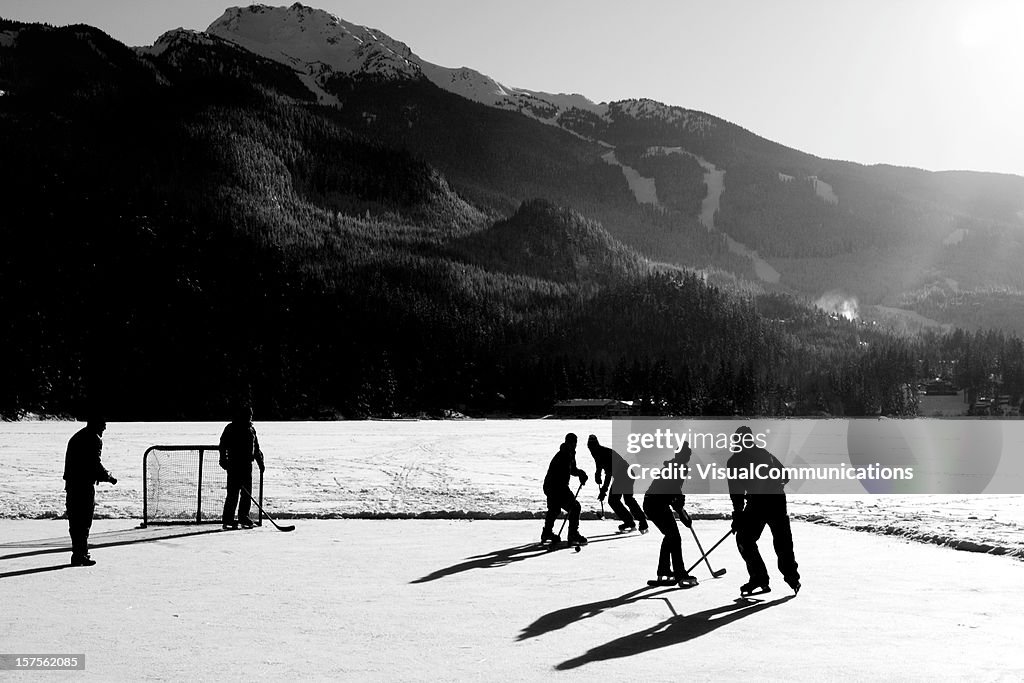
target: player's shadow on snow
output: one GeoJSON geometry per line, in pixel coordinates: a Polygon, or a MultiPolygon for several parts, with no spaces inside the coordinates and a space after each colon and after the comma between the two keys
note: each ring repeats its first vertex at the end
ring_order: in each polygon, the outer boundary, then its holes
{"type": "Polygon", "coordinates": [[[790,595],[768,602],[740,597],[730,604],[689,615],[675,615],[651,627],[622,637],[596,647],[579,656],[556,665],[555,670],[570,670],[589,663],[631,656],[686,642],[761,611],[789,601],[795,596],[790,595]]]}
{"type": "MultiPolygon", "coordinates": [[[[433,572],[410,582],[414,584],[429,582],[459,573],[475,569],[488,569],[498,567],[533,558],[547,555],[553,552],[560,552],[570,547],[563,543],[554,549],[542,546],[538,543],[530,543],[470,557],[463,562],[433,572]]],[[[626,535],[616,533],[590,537],[588,545],[627,537],[626,535]]]]}
{"type": "Polygon", "coordinates": [[[48,572],[71,568],[70,563],[63,563],[65,564],[34,568],[0,573],[0,579],[48,572]]]}
{"type": "Polygon", "coordinates": [[[597,616],[607,610],[627,604],[638,600],[656,598],[672,592],[676,589],[671,587],[652,593],[652,587],[643,587],[617,597],[595,602],[565,608],[546,614],[524,629],[517,639],[521,641],[540,636],[563,628],[580,620],[597,616]]]}
{"type": "MultiPolygon", "coordinates": [[[[211,525],[206,529],[163,527],[134,528],[123,530],[115,530],[90,534],[89,541],[90,550],[102,548],[160,541],[170,539],[201,535],[224,531],[218,526],[211,525]]],[[[40,539],[0,544],[0,552],[6,549],[23,548],[34,548],[26,551],[0,555],[0,561],[49,554],[71,552],[70,540],[67,536],[58,538],[40,539]]],[[[27,571],[0,573],[0,578],[21,573],[31,573],[27,571]]],[[[40,568],[40,571],[54,570],[62,567],[40,568]]]]}

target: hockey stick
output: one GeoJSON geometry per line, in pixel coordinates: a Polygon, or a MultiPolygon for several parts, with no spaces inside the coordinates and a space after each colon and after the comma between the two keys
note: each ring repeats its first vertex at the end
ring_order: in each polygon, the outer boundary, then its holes
{"type": "MultiPolygon", "coordinates": [[[[557,535],[560,537],[563,530],[568,519],[568,512],[563,520],[557,535]]],[[[583,483],[581,482],[574,496],[574,500],[578,499],[578,495],[581,489],[582,489],[583,483]]]]}
{"type": "Polygon", "coordinates": [[[295,527],[294,525],[280,525],[264,510],[260,504],[244,486],[242,489],[250,498],[260,511],[264,517],[266,517],[277,530],[284,532],[289,532],[294,531],[295,527]]]}
{"type": "Polygon", "coordinates": [[[600,519],[604,519],[605,515],[604,507],[603,503],[603,499],[599,500],[601,510],[599,518],[600,519]]]}
{"type": "Polygon", "coordinates": [[[713,570],[707,558],[708,553],[705,553],[700,541],[692,527],[692,521],[690,526],[688,526],[702,554],[702,558],[707,566],[711,574],[714,578],[718,578],[726,574],[726,569],[722,568],[718,571],[713,570]]]}
{"type": "Polygon", "coordinates": [[[712,552],[723,542],[734,533],[730,528],[730,531],[718,541],[695,562],[687,571],[688,575],[701,561],[705,561],[708,555],[712,552]]]}

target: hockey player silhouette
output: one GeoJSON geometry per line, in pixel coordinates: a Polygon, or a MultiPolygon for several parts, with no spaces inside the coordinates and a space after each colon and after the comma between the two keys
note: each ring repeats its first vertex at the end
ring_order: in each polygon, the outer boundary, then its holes
{"type": "MultiPolygon", "coordinates": [[[[741,587],[741,596],[770,592],[769,572],[756,545],[766,525],[770,528],[779,569],[788,585],[798,594],[801,587],[798,565],[794,554],[792,534],[784,489],[788,476],[764,479],[731,477],[729,481],[729,490],[733,507],[732,528],[735,532],[738,550],[746,565],[749,581],[741,587]]],[[[756,445],[751,429],[744,425],[735,430],[741,448],[730,457],[727,463],[728,472],[735,473],[741,470],[756,471],[759,465],[767,465],[767,472],[783,466],[779,460],[767,450],[756,445]]]]}
{"type": "Polygon", "coordinates": [[[588,436],[587,446],[595,462],[595,481],[601,487],[598,496],[598,501],[603,501],[606,495],[610,506],[622,522],[618,529],[623,532],[635,530],[638,522],[640,533],[646,533],[648,529],[648,520],[633,494],[633,479],[627,475],[628,464],[622,456],[611,448],[601,445],[594,434],[588,436]],[[614,489],[611,488],[614,480],[614,489]]]}
{"type": "Polygon", "coordinates": [[[575,434],[569,432],[550,463],[544,481],[543,488],[547,501],[547,511],[541,537],[541,543],[558,542],[562,539],[553,532],[554,521],[562,510],[567,511],[569,528],[567,540],[569,544],[579,545],[587,543],[587,539],[579,533],[579,525],[581,506],[569,486],[570,476],[578,476],[581,486],[586,485],[587,474],[577,467],[575,458],[577,439],[575,434]]]}
{"type": "Polygon", "coordinates": [[[244,528],[252,528],[254,523],[250,518],[252,483],[252,462],[256,462],[261,473],[265,470],[264,459],[255,430],[252,424],[252,408],[247,405],[242,405],[236,411],[235,418],[224,428],[219,445],[221,467],[227,471],[227,492],[223,510],[222,525],[224,529],[233,529],[240,525],[244,528]],[[235,518],[236,504],[238,515],[237,522],[235,518]]]}
{"type": "Polygon", "coordinates": [[[692,453],[687,441],[671,459],[663,464],[677,474],[672,477],[666,477],[655,479],[645,494],[644,509],[649,519],[664,535],[660,550],[656,579],[647,582],[651,586],[678,585],[682,588],[687,588],[697,585],[697,580],[687,573],[682,556],[680,533],[672,509],[678,510],[681,518],[688,524],[689,519],[682,507],[684,500],[681,490],[692,453]]]}
{"type": "Polygon", "coordinates": [[[88,541],[95,508],[95,483],[108,482],[116,485],[117,479],[106,470],[101,461],[102,437],[107,424],[102,418],[93,417],[87,420],[87,425],[70,439],[67,448],[63,478],[65,482],[67,516],[72,547],[71,566],[91,566],[95,564],[88,551],[88,541]]]}

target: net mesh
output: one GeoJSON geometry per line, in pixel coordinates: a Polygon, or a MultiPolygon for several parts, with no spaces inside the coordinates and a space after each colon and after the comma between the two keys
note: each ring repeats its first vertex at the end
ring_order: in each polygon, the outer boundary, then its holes
{"type": "MultiPolygon", "coordinates": [[[[217,446],[154,446],[147,450],[144,459],[144,524],[177,523],[220,523],[226,496],[227,473],[219,466],[219,451],[217,446]]],[[[253,495],[262,505],[262,477],[257,465],[253,463],[253,495]]],[[[253,505],[249,517],[259,524],[263,518],[257,505],[253,505]]]]}

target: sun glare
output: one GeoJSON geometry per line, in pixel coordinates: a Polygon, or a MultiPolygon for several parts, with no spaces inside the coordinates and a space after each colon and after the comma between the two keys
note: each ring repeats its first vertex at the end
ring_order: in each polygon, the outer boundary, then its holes
{"type": "Polygon", "coordinates": [[[960,46],[973,50],[980,49],[997,49],[1001,50],[1017,45],[1021,39],[1021,33],[1024,28],[1024,3],[1008,2],[1004,3],[989,3],[967,7],[961,16],[955,29],[955,37],[960,46]]]}

